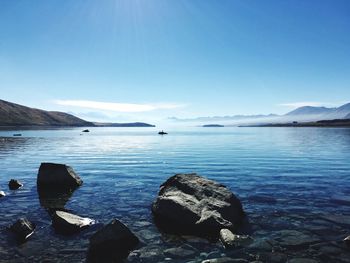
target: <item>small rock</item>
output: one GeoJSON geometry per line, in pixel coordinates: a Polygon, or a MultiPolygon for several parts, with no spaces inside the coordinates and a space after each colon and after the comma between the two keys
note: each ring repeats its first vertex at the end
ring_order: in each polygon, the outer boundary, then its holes
{"type": "Polygon", "coordinates": [[[138,230],[137,234],[140,239],[144,242],[147,243],[153,239],[159,238],[159,236],[160,236],[158,232],[156,232],[146,229],[144,229],[139,231],[138,230]]]}
{"type": "Polygon", "coordinates": [[[223,244],[225,248],[239,247],[246,246],[250,245],[253,241],[254,240],[250,237],[245,235],[236,235],[232,233],[229,229],[221,229],[220,232],[220,239],[223,244]]]}
{"type": "Polygon", "coordinates": [[[122,223],[118,219],[113,219],[112,221],[94,234],[90,238],[89,252],[88,259],[89,262],[122,262],[124,258],[126,258],[131,250],[135,248],[139,242],[139,239],[122,223]]]}
{"type": "Polygon", "coordinates": [[[244,259],[239,259],[241,258],[235,259],[227,257],[223,257],[221,258],[208,259],[201,262],[204,263],[247,263],[250,262],[244,259]]]}
{"type": "Polygon", "coordinates": [[[84,228],[88,227],[94,223],[94,220],[88,218],[84,218],[73,214],[62,211],[55,211],[53,215],[52,224],[56,231],[57,232],[63,234],[73,234],[78,232],[84,228]]]}
{"type": "Polygon", "coordinates": [[[156,262],[160,262],[162,258],[164,258],[163,250],[161,247],[155,246],[146,246],[137,251],[133,251],[128,258],[129,259],[131,255],[132,254],[136,252],[138,255],[135,262],[156,262]]]}
{"type": "Polygon", "coordinates": [[[48,163],[42,163],[40,166],[37,178],[37,185],[38,189],[42,191],[51,189],[55,189],[55,190],[59,189],[68,190],[75,189],[80,186],[84,182],[80,178],[74,171],[71,167],[64,164],[48,163]]]}
{"type": "Polygon", "coordinates": [[[174,247],[176,248],[171,248],[164,250],[164,254],[169,257],[174,258],[186,258],[194,256],[196,253],[197,252],[186,248],[178,247],[174,247]]]}
{"type": "Polygon", "coordinates": [[[338,247],[330,245],[325,245],[327,246],[321,246],[318,251],[322,253],[322,254],[329,255],[339,255],[342,251],[343,250],[338,247]]]}
{"type": "Polygon", "coordinates": [[[348,236],[343,240],[346,246],[350,248],[350,236],[348,236]]]}
{"type": "Polygon", "coordinates": [[[23,241],[30,237],[34,232],[35,226],[34,224],[27,219],[25,218],[21,218],[15,222],[11,227],[10,225],[10,229],[16,236],[16,237],[19,241],[23,241]]]}
{"type": "Polygon", "coordinates": [[[315,243],[319,242],[320,240],[321,239],[316,236],[307,234],[299,231],[293,230],[283,230],[278,232],[279,235],[278,240],[280,245],[287,247],[304,247],[309,245],[315,243]]]}
{"type": "Polygon", "coordinates": [[[23,185],[22,183],[17,180],[13,179],[10,180],[8,185],[10,190],[16,190],[22,187],[23,185]]]}
{"type": "Polygon", "coordinates": [[[3,197],[7,196],[6,195],[4,191],[0,191],[0,198],[3,197]]]}
{"type": "Polygon", "coordinates": [[[259,240],[255,240],[249,247],[249,248],[262,251],[272,251],[273,246],[272,245],[268,240],[264,239],[257,239],[259,240]]]}

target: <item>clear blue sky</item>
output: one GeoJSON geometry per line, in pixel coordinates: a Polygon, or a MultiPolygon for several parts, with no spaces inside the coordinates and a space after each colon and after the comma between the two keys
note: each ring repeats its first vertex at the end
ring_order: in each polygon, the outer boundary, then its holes
{"type": "Polygon", "coordinates": [[[295,105],[310,104],[332,106],[350,101],[350,1],[346,0],[282,0],[229,0],[225,1],[205,0],[70,0],[32,1],[0,0],[0,85],[1,99],[50,110],[61,110],[98,118],[105,114],[115,121],[164,118],[168,116],[187,117],[203,116],[287,112],[295,105]]]}

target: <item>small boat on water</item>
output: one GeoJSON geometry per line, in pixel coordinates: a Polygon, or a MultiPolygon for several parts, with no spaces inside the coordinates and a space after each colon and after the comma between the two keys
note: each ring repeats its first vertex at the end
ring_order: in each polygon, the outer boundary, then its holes
{"type": "Polygon", "coordinates": [[[165,135],[169,133],[165,132],[162,130],[163,131],[159,131],[158,134],[161,135],[165,135]]]}
{"type": "Polygon", "coordinates": [[[87,129],[86,129],[81,132],[83,132],[88,133],[86,132],[91,132],[87,129]]]}
{"type": "Polygon", "coordinates": [[[19,133],[15,133],[16,134],[12,134],[14,135],[12,136],[19,137],[23,135],[19,133]]]}

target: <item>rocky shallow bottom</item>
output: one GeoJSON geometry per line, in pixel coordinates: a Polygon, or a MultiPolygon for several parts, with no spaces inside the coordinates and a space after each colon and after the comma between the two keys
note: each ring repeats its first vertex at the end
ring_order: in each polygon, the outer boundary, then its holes
{"type": "MultiPolygon", "coordinates": [[[[253,243],[231,249],[225,249],[219,241],[212,241],[193,236],[184,236],[161,233],[154,223],[150,208],[153,196],[149,193],[138,191],[133,194],[128,191],[119,191],[118,197],[110,197],[110,203],[100,202],[97,207],[93,196],[84,203],[72,197],[67,204],[67,210],[79,211],[79,215],[88,216],[97,220],[96,224],[78,234],[69,237],[55,233],[51,225],[51,219],[45,208],[40,206],[38,201],[28,202],[35,197],[39,199],[34,191],[35,187],[29,189],[25,188],[8,193],[1,202],[1,235],[6,238],[0,239],[0,254],[1,262],[85,262],[90,237],[103,223],[107,223],[112,216],[117,214],[119,219],[129,227],[139,238],[141,242],[137,248],[131,252],[125,262],[222,262],[287,262],[302,263],[325,262],[350,262],[350,251],[342,240],[349,234],[350,224],[350,216],[336,213],[323,213],[319,211],[310,212],[307,208],[294,208],[282,207],[277,205],[281,200],[256,195],[241,199],[246,211],[249,222],[245,223],[244,231],[254,239],[253,243]],[[19,244],[7,233],[5,227],[19,216],[26,216],[37,225],[37,230],[26,243],[19,244]],[[278,209],[266,209],[272,205],[278,209]],[[107,209],[114,206],[119,209],[107,209]]],[[[88,194],[82,189],[77,190],[77,196],[88,194]]]]}

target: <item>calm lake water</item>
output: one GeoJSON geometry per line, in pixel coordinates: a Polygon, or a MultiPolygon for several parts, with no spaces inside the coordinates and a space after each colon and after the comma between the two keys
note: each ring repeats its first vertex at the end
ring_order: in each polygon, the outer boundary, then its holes
{"type": "Polygon", "coordinates": [[[6,192],[7,196],[0,199],[0,262],[84,262],[89,238],[101,224],[107,223],[113,218],[117,218],[130,227],[143,242],[127,259],[131,262],[200,262],[208,258],[229,257],[266,262],[285,262],[299,258],[312,259],[316,262],[350,262],[350,253],[341,241],[350,234],[350,129],[314,128],[192,128],[180,130],[168,130],[169,135],[159,137],[157,128],[89,128],[91,132],[82,134],[80,128],[72,129],[46,130],[0,131],[0,189],[6,192]],[[227,185],[241,200],[250,222],[246,231],[256,240],[251,246],[228,251],[222,248],[220,242],[212,243],[202,239],[161,234],[153,224],[150,206],[157,194],[160,184],[173,174],[194,172],[227,185]],[[39,199],[36,188],[36,177],[40,162],[52,162],[69,164],[80,175],[84,183],[67,201],[65,208],[76,214],[96,219],[99,224],[74,236],[68,237],[55,234],[51,226],[51,219],[39,199]],[[38,226],[35,233],[25,244],[17,244],[5,228],[24,215],[38,226]],[[16,191],[9,191],[7,184],[12,177],[24,182],[24,187],[16,191]],[[176,256],[170,248],[178,247],[187,253],[176,256]],[[13,133],[22,133],[22,137],[13,137],[13,133]]]}

